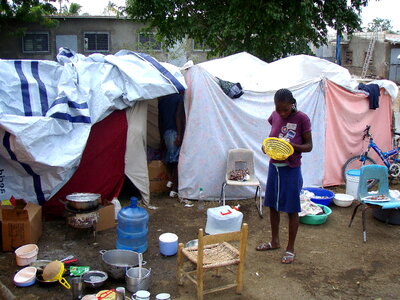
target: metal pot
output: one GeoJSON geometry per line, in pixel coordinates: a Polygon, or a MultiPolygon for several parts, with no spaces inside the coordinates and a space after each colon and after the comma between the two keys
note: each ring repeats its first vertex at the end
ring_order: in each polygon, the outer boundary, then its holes
{"type": "Polygon", "coordinates": [[[195,240],[192,240],[186,243],[185,248],[196,247],[198,246],[198,239],[193,239],[195,240]]]}
{"type": "Polygon", "coordinates": [[[41,286],[55,286],[59,284],[59,283],[58,279],[54,280],[51,280],[47,281],[43,279],[42,274],[37,274],[36,277],[36,282],[41,286]]]}
{"type": "Polygon", "coordinates": [[[150,281],[151,267],[150,269],[142,268],[134,267],[136,268],[131,268],[126,271],[126,280],[127,288],[130,292],[135,293],[140,290],[145,290],[147,291],[149,289],[150,281]]]}
{"type": "Polygon", "coordinates": [[[90,193],[74,193],[66,196],[67,204],[68,207],[76,210],[89,210],[94,209],[98,207],[100,203],[101,196],[100,194],[90,193]]]}
{"type": "Polygon", "coordinates": [[[101,287],[108,278],[108,277],[107,273],[101,271],[93,270],[91,271],[85,272],[82,276],[83,282],[88,286],[92,288],[96,288],[101,287]]]}
{"type": "Polygon", "coordinates": [[[115,279],[120,280],[124,279],[126,271],[129,268],[138,266],[141,260],[143,266],[147,263],[142,259],[142,254],[131,250],[114,249],[112,250],[100,250],[99,252],[102,258],[102,263],[103,269],[107,272],[109,276],[115,279]]]}

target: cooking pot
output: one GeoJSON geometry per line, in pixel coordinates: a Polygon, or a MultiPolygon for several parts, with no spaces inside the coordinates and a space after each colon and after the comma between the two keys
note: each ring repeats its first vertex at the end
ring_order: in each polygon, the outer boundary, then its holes
{"type": "MultiPolygon", "coordinates": [[[[126,277],[125,275],[127,288],[130,292],[135,293],[140,290],[148,290],[150,283],[150,279],[151,267],[150,269],[142,268],[134,267],[136,268],[129,268],[126,272],[126,277]]],[[[135,298],[138,299],[138,297],[135,298]]]]}
{"type": "Polygon", "coordinates": [[[131,250],[114,249],[112,250],[100,250],[99,253],[101,254],[102,262],[103,269],[114,279],[121,280],[125,279],[126,269],[139,266],[139,261],[143,265],[147,264],[142,258],[142,254],[131,250]]]}
{"type": "Polygon", "coordinates": [[[44,286],[54,286],[58,285],[59,280],[55,280],[47,281],[43,279],[42,274],[37,274],[36,277],[36,281],[39,285],[44,286]]]}
{"type": "Polygon", "coordinates": [[[73,209],[80,210],[89,210],[94,209],[98,207],[100,203],[101,196],[100,194],[90,193],[74,193],[66,196],[66,202],[68,207],[73,209]]]}

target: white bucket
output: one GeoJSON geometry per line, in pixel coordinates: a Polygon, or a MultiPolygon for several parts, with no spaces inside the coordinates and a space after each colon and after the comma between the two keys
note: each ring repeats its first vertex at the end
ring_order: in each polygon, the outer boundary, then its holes
{"type": "Polygon", "coordinates": [[[165,256],[171,256],[176,254],[177,253],[178,245],[178,237],[176,234],[172,233],[164,233],[159,236],[159,243],[160,253],[165,256]]]}
{"type": "Polygon", "coordinates": [[[33,262],[37,260],[38,251],[39,249],[37,245],[35,244],[28,244],[20,247],[15,250],[16,262],[17,266],[26,266],[33,262]]]}
{"type": "Polygon", "coordinates": [[[346,172],[346,194],[351,195],[356,199],[358,198],[358,188],[360,177],[360,170],[355,169],[351,169],[346,172]]]}

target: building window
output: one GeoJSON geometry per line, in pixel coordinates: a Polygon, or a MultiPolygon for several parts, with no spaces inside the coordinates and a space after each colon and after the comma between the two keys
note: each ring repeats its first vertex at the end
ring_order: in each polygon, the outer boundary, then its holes
{"type": "Polygon", "coordinates": [[[204,41],[198,42],[197,42],[193,40],[193,51],[210,51],[211,49],[206,45],[204,41]]]}
{"type": "Polygon", "coordinates": [[[144,48],[150,50],[152,50],[161,51],[162,47],[162,46],[161,42],[158,42],[155,37],[155,33],[141,32],[143,33],[139,33],[138,37],[138,41],[142,49],[144,48]]]}
{"type": "Polygon", "coordinates": [[[352,65],[353,61],[353,52],[351,51],[346,50],[345,53],[345,55],[344,60],[345,58],[344,64],[347,65],[352,65]]]}
{"type": "Polygon", "coordinates": [[[105,32],[85,32],[84,35],[84,50],[87,52],[97,51],[100,52],[108,52],[109,50],[109,33],[105,32]]]}
{"type": "Polygon", "coordinates": [[[49,33],[47,32],[28,32],[24,34],[23,39],[23,52],[25,53],[42,52],[49,52],[49,33]]]}

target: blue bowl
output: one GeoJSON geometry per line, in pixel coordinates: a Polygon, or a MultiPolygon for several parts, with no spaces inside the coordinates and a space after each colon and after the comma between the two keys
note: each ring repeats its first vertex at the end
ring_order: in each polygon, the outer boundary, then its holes
{"type": "Polygon", "coordinates": [[[310,200],[315,203],[327,206],[329,206],[329,205],[334,197],[334,193],[328,190],[322,188],[304,187],[303,190],[306,190],[313,193],[317,198],[311,198],[310,200]],[[318,198],[319,197],[324,197],[322,198],[318,198]]]}
{"type": "Polygon", "coordinates": [[[22,283],[18,282],[15,282],[14,280],[14,284],[18,287],[24,287],[33,286],[31,285],[35,284],[36,280],[36,278],[33,279],[27,282],[22,283]]]}

